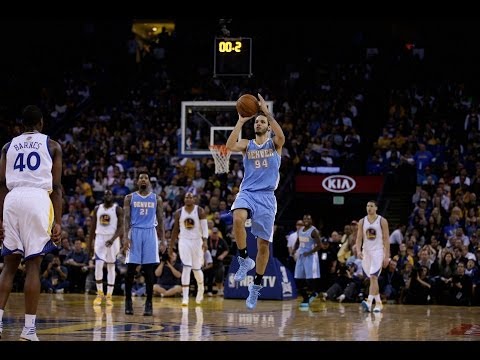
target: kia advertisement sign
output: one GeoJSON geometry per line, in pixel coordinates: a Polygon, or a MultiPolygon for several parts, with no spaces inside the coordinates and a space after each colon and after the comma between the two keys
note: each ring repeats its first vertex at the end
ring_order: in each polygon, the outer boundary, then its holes
{"type": "Polygon", "coordinates": [[[356,186],[356,181],[352,178],[348,176],[340,175],[333,175],[327,177],[322,181],[322,185],[324,189],[330,192],[339,193],[343,193],[352,191],[356,186]]]}
{"type": "Polygon", "coordinates": [[[359,194],[378,193],[381,191],[384,181],[384,176],[357,176],[335,175],[326,176],[322,175],[298,175],[296,178],[296,192],[317,193],[328,193],[343,194],[341,193],[359,194]]]}

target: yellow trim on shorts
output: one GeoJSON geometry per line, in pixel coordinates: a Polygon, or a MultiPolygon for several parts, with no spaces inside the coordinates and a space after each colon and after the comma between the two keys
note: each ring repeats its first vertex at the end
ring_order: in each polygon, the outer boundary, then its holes
{"type": "Polygon", "coordinates": [[[51,235],[53,227],[54,217],[54,210],[52,202],[50,200],[49,216],[48,220],[49,228],[47,231],[48,234],[51,235]]]}

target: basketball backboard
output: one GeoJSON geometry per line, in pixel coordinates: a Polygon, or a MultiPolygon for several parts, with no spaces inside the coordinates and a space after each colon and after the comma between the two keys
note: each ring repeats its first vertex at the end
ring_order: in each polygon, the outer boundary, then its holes
{"type": "MultiPolygon", "coordinates": [[[[181,103],[181,130],[179,146],[179,152],[180,156],[212,156],[208,145],[219,144],[225,144],[238,119],[238,115],[235,107],[236,101],[190,101],[181,103]]],[[[249,120],[243,127],[241,132],[239,138],[254,138],[253,120],[249,120]]],[[[273,101],[266,101],[270,110],[273,106],[273,101]]]]}

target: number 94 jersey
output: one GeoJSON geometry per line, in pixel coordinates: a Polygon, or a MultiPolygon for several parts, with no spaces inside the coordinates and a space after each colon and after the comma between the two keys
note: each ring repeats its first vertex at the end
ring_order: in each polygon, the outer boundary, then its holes
{"type": "Polygon", "coordinates": [[[48,191],[52,191],[52,158],[48,148],[49,137],[44,134],[36,132],[26,132],[12,139],[8,146],[6,157],[6,185],[9,190],[19,187],[27,187],[40,188],[48,191]]]}
{"type": "Polygon", "coordinates": [[[245,170],[244,177],[240,186],[240,190],[255,191],[275,191],[279,182],[279,170],[281,161],[281,157],[276,150],[272,138],[268,138],[263,144],[258,144],[253,140],[249,140],[243,159],[244,168],[245,170]]]}

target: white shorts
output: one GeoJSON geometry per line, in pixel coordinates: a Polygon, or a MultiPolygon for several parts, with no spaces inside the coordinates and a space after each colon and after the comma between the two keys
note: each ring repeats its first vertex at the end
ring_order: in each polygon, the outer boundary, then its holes
{"type": "Polygon", "coordinates": [[[194,240],[185,240],[179,239],[178,246],[180,258],[184,266],[191,266],[195,270],[201,269],[204,261],[204,253],[202,247],[202,241],[194,240]]]}
{"type": "Polygon", "coordinates": [[[15,188],[8,192],[5,198],[3,213],[3,224],[5,232],[4,246],[3,253],[7,252],[21,254],[26,258],[47,253],[46,246],[50,240],[54,217],[54,212],[52,203],[48,191],[37,188],[22,187],[20,188],[15,188]]]}
{"type": "Polygon", "coordinates": [[[95,250],[95,258],[101,260],[102,260],[106,263],[115,263],[117,255],[120,251],[120,241],[119,237],[116,238],[111,246],[107,247],[105,244],[106,241],[110,240],[113,234],[109,235],[96,234],[95,239],[94,252],[95,250]]]}
{"type": "Polygon", "coordinates": [[[384,253],[384,249],[378,249],[374,250],[364,250],[363,252],[362,267],[365,274],[369,277],[372,275],[379,276],[380,273],[383,266],[384,253]]]}

